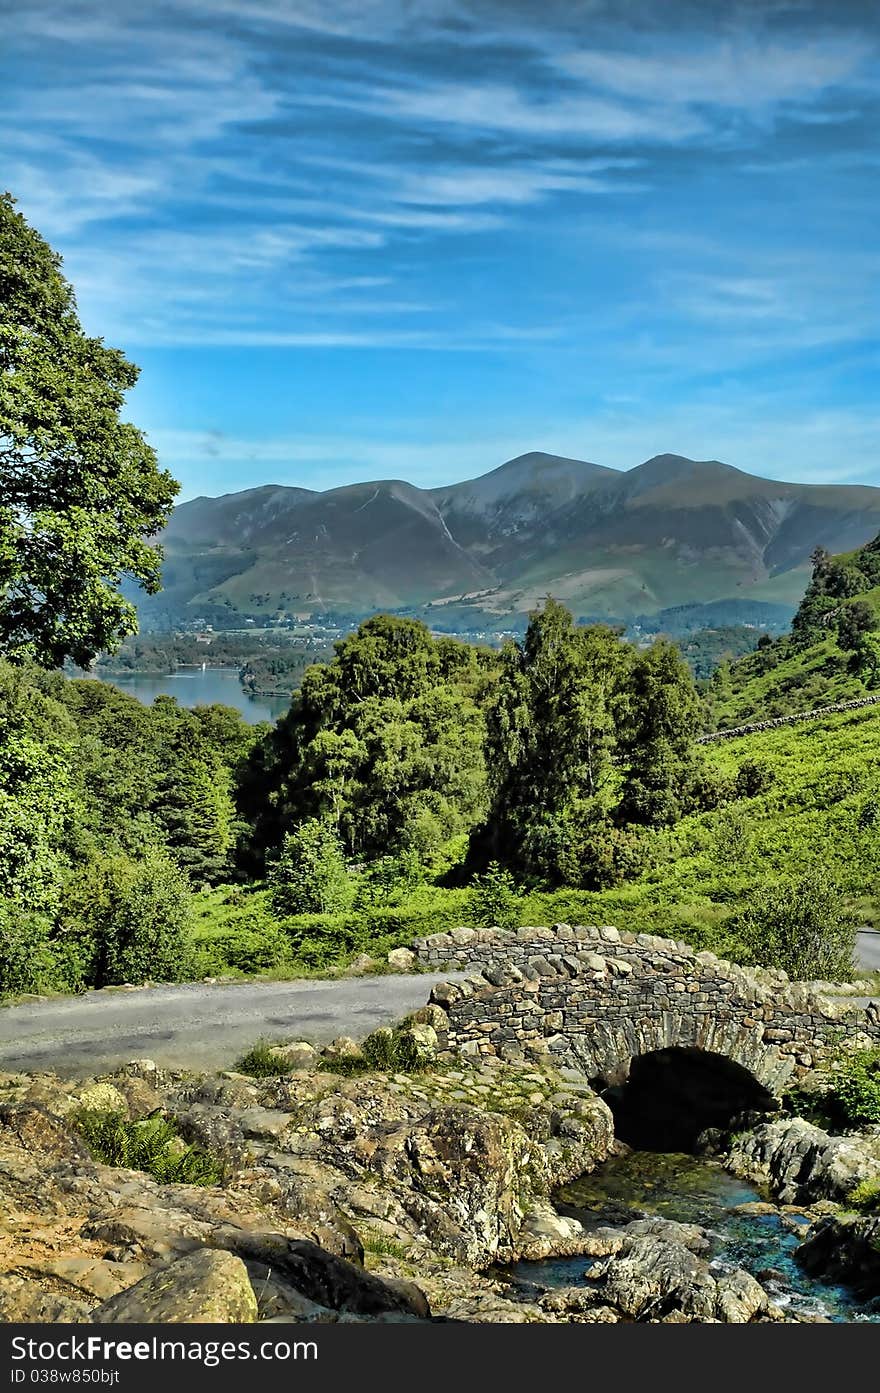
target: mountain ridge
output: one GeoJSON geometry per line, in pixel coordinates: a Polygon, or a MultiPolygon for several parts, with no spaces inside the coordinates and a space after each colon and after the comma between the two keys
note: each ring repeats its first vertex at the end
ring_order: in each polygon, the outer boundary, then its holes
{"type": "Polygon", "coordinates": [[[549,592],[580,612],[624,616],[689,603],[741,598],[796,604],[808,575],[808,558],[817,545],[837,553],[861,545],[880,530],[880,488],[855,484],[802,484],[763,478],[716,460],[697,461],[671,453],[658,454],[627,471],[531,450],[471,479],[424,490],[404,479],[378,479],[319,490],[276,484],[188,500],[177,508],[161,540],[166,550],[164,604],[186,616],[205,609],[262,620],[340,610],[361,614],[384,608],[429,611],[435,619],[474,627],[523,615],[549,592]]]}

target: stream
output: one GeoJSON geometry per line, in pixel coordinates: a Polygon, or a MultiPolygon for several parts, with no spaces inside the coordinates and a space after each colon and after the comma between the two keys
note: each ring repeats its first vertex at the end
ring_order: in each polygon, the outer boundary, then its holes
{"type": "MultiPolygon", "coordinates": [[[[880,1309],[869,1312],[845,1287],[824,1283],[802,1272],[793,1253],[803,1235],[790,1231],[778,1213],[738,1212],[740,1206],[766,1202],[769,1196],[753,1185],[727,1172],[716,1161],[685,1154],[635,1150],[610,1160],[557,1192],[554,1200],[560,1212],[576,1218],[589,1230],[620,1226],[647,1214],[701,1226],[712,1244],[707,1256],[713,1273],[743,1267],[759,1280],[776,1305],[800,1317],[818,1317],[837,1322],[880,1321],[880,1309]]],[[[583,1275],[591,1260],[582,1256],[517,1263],[496,1273],[519,1289],[525,1299],[549,1289],[587,1284],[583,1275]]]]}

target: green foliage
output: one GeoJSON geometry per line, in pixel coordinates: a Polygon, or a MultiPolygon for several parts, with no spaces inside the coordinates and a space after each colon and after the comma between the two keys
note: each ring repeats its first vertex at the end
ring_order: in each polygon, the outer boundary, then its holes
{"type": "Polygon", "coordinates": [[[33,659],[52,667],[68,657],[87,665],[100,650],[111,649],[136,628],[136,608],[119,593],[121,575],[133,576],[149,593],[159,589],[160,552],[149,540],[167,523],[178,484],[157,465],[155,454],[135,427],[120,420],[126,392],[137,382],[138,370],[119,352],[84,334],[77,317],[73,290],[60,272],[60,259],[15,209],[12,197],[0,194],[0,652],[18,661],[33,659]]]}
{"type": "Polygon", "coordinates": [[[880,1175],[863,1181],[852,1190],[847,1197],[850,1204],[855,1208],[867,1213],[872,1213],[880,1211],[880,1175]]]}
{"type": "Polygon", "coordinates": [[[426,869],[418,855],[412,848],[393,856],[381,857],[364,867],[358,879],[354,903],[355,909],[359,911],[382,906],[399,905],[418,886],[426,881],[426,869]]]}
{"type": "Polygon", "coordinates": [[[7,899],[0,898],[0,997],[40,992],[53,983],[53,965],[49,947],[50,923],[44,918],[23,910],[20,906],[7,899]]]}
{"type": "Polygon", "coordinates": [[[664,825],[681,816],[694,773],[693,742],[705,715],[688,668],[674,644],[660,638],[645,652],[636,653],[609,627],[576,627],[568,610],[551,598],[532,616],[523,642],[509,644],[502,654],[500,674],[487,709],[487,755],[490,774],[491,808],[487,827],[475,840],[475,853],[504,862],[519,878],[598,888],[612,884],[639,864],[640,840],[626,825],[664,825]]]}
{"type": "Polygon", "coordinates": [[[346,866],[343,846],[335,828],[327,822],[312,818],[285,834],[279,857],[270,870],[269,879],[274,910],[282,916],[310,913],[331,914],[340,912],[350,906],[354,897],[354,886],[346,866]]]}
{"type": "Polygon", "coordinates": [[[620,799],[619,816],[625,822],[657,826],[670,825],[679,819],[686,806],[686,790],[693,773],[693,743],[702,726],[703,710],[688,669],[675,646],[661,639],[634,661],[623,699],[619,741],[626,767],[620,799]]]}
{"type": "Polygon", "coordinates": [[[859,1127],[880,1123],[880,1049],[856,1050],[842,1057],[832,1075],[830,1083],[830,1098],[841,1114],[846,1126],[859,1127]]]}
{"type": "Polygon", "coordinates": [[[89,985],[101,987],[112,984],[178,980],[188,975],[190,964],[190,897],[186,878],[170,859],[161,854],[152,853],[137,861],[120,854],[97,858],[85,864],[71,879],[65,891],[64,914],[75,925],[89,959],[85,975],[89,985]]]}
{"type": "Polygon", "coordinates": [[[496,862],[492,862],[483,874],[475,878],[470,894],[470,918],[473,923],[480,926],[513,929],[520,925],[521,898],[512,875],[496,862]]]}
{"type": "Polygon", "coordinates": [[[752,961],[765,966],[784,969],[793,979],[848,980],[853,974],[856,922],[849,910],[840,886],[823,870],[813,870],[797,880],[786,878],[752,890],[745,904],[733,916],[730,927],[745,946],[752,961]]]}
{"type": "Polygon", "coordinates": [[[725,674],[716,673],[711,685],[714,719],[722,726],[731,726],[765,718],[791,714],[855,698],[875,689],[880,681],[880,545],[876,540],[853,552],[833,558],[820,548],[813,555],[813,576],[794,620],[790,637],[782,638],[735,662],[725,674]]]}
{"type": "Polygon", "coordinates": [[[292,1072],[292,1065],[278,1052],[277,1047],[267,1040],[260,1040],[238,1061],[235,1067],[240,1072],[258,1078],[282,1076],[292,1072]]]}
{"type": "Polygon", "coordinates": [[[485,684],[486,657],[465,644],[433,639],[423,623],[378,614],[337,645],[334,660],[309,667],[289,712],[253,753],[241,781],[240,806],[254,827],[248,845],[251,865],[258,870],[280,847],[284,835],[293,825],[317,819],[332,824],[352,858],[369,860],[410,849],[426,860],[452,838],[468,830],[486,807],[483,720],[477,697],[485,684]]]}
{"type": "Polygon", "coordinates": [[[128,1121],[121,1112],[82,1108],[71,1114],[71,1120],[83,1137],[94,1159],[104,1165],[145,1171],[161,1184],[218,1185],[224,1180],[224,1169],[221,1163],[202,1148],[185,1144],[171,1123],[157,1113],[139,1121],[128,1121]]]}

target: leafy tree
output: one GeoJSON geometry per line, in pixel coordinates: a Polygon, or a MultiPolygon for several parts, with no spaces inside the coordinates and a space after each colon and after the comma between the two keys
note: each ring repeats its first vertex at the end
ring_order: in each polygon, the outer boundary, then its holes
{"type": "Polygon", "coordinates": [[[308,913],[337,913],[349,907],[353,901],[354,885],[347,872],[342,844],[332,825],[312,818],[287,833],[282,844],[281,853],[271,869],[269,877],[273,906],[278,914],[286,916],[308,913]]]}
{"type": "Polygon", "coordinates": [[[137,370],[120,352],[85,334],[78,320],[73,289],[61,274],[61,260],[16,210],[10,194],[0,195],[0,651],[17,661],[32,658],[48,666],[58,666],[68,657],[87,666],[100,650],[112,650],[136,625],[136,611],[118,590],[122,577],[131,577],[151,594],[159,588],[160,551],[148,541],[166,524],[178,485],[158,467],[155,454],[135,427],[119,419],[125,396],[137,379],[137,370]]]}
{"type": "Polygon", "coordinates": [[[858,649],[865,635],[878,629],[878,621],[875,611],[865,601],[857,601],[844,607],[837,621],[837,635],[839,646],[846,651],[853,651],[858,649]]]}
{"type": "Polygon", "coordinates": [[[487,708],[487,757],[491,798],[487,842],[490,854],[522,874],[558,882],[567,878],[566,864],[578,858],[583,829],[599,821],[614,799],[614,758],[617,740],[615,705],[631,661],[631,650],[621,643],[617,632],[605,627],[579,628],[566,608],[549,598],[542,609],[532,614],[523,642],[510,642],[502,653],[500,674],[487,708]]]}
{"type": "Polygon", "coordinates": [[[64,710],[33,687],[30,670],[17,670],[3,664],[0,668],[0,894],[14,898],[22,908],[40,911],[51,910],[54,904],[62,868],[64,846],[74,805],[70,766],[70,750],[74,735],[64,710]]]}
{"type": "Polygon", "coordinates": [[[686,804],[688,784],[694,772],[693,745],[705,715],[688,667],[675,646],[662,638],[635,659],[628,680],[619,725],[619,745],[626,768],[618,813],[619,821],[661,826],[671,824],[681,816],[686,804]]]}
{"type": "Polygon", "coordinates": [[[0,898],[0,997],[41,991],[48,985],[53,985],[53,967],[49,944],[51,925],[47,919],[22,910],[19,905],[6,898],[0,898]]]}
{"type": "Polygon", "coordinates": [[[425,857],[471,826],[486,806],[482,716],[477,699],[486,679],[481,655],[464,644],[434,640],[421,622],[377,615],[339,644],[332,662],[310,667],[288,713],[254,750],[239,779],[239,807],[254,829],[243,861],[255,871],[277,849],[290,825],[316,818],[334,825],[350,856],[370,859],[410,848],[425,857]]]}
{"type": "Polygon", "coordinates": [[[752,891],[743,908],[729,920],[729,929],[745,946],[751,962],[782,969],[792,978],[803,980],[848,980],[853,974],[853,956],[856,939],[856,920],[850,912],[842,888],[825,872],[817,869],[795,880],[785,878],[752,891]]]}

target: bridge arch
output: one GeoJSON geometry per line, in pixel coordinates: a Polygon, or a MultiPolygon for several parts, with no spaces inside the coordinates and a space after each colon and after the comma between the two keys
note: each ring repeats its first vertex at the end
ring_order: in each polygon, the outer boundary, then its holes
{"type": "Polygon", "coordinates": [[[689,1047],[672,1046],[639,1055],[628,1061],[625,1078],[619,1070],[614,1081],[596,1075],[589,1081],[610,1108],[614,1119],[617,1138],[639,1149],[693,1152],[701,1135],[711,1129],[727,1130],[735,1118],[746,1113],[772,1112],[778,1106],[773,1094],[750,1070],[724,1055],[689,1047]]]}

